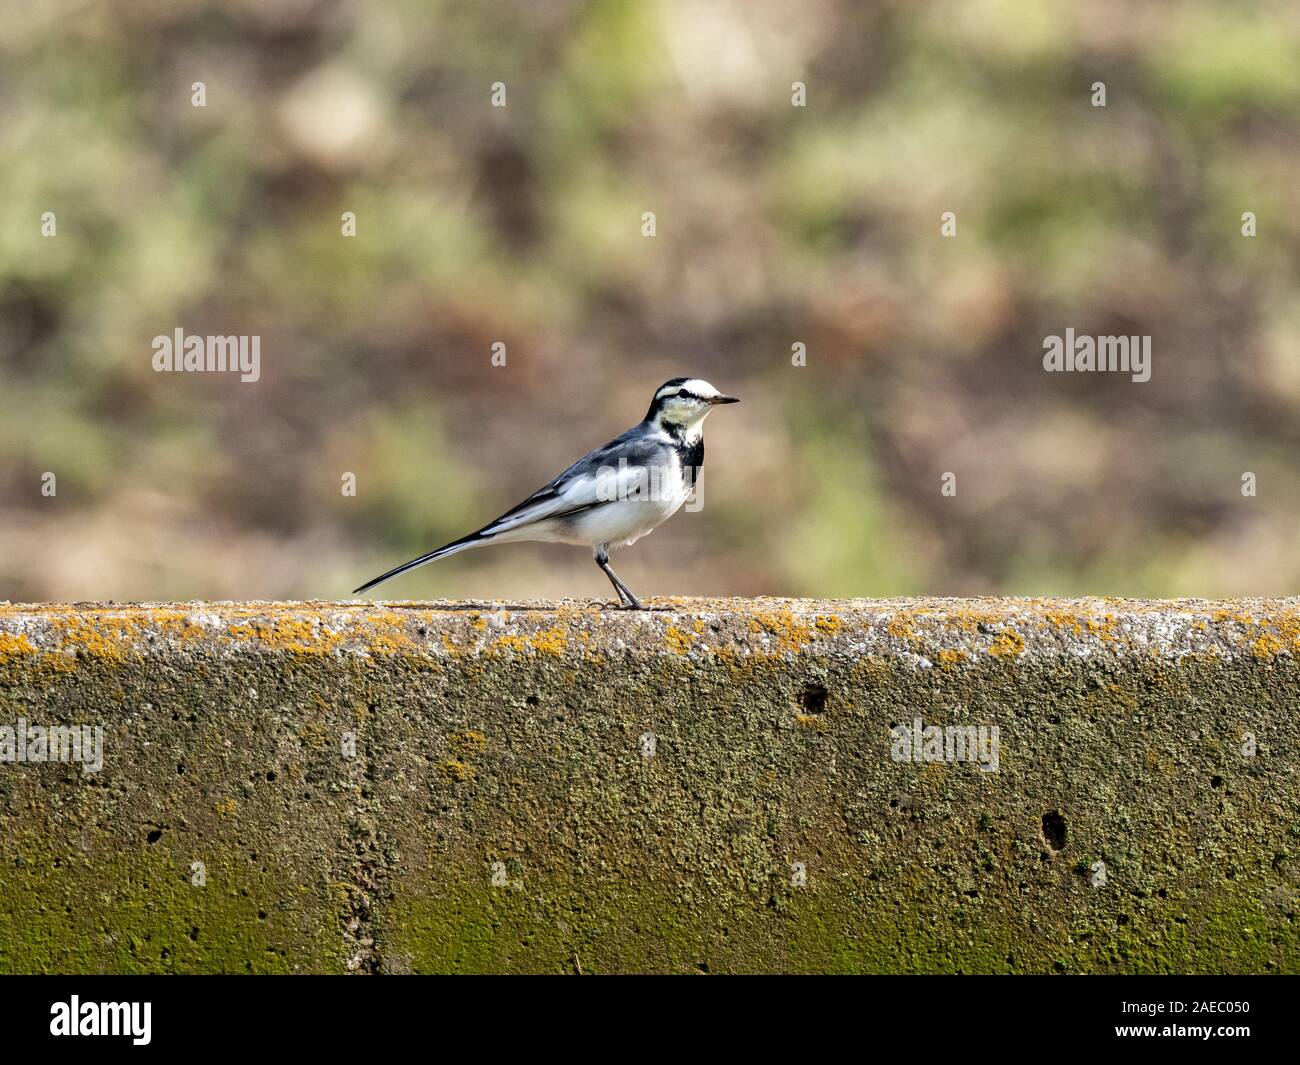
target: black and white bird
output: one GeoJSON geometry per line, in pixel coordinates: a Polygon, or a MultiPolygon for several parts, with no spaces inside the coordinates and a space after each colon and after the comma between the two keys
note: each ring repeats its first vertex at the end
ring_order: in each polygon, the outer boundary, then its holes
{"type": "Polygon", "coordinates": [[[597,564],[609,578],[623,606],[641,610],[642,604],[608,565],[610,548],[634,543],[672,516],[691,494],[704,459],[703,421],[715,405],[739,402],[701,379],[673,378],[656,390],[645,419],[608,443],[584,456],[545,486],[481,529],[384,573],[355,590],[357,595],[411,570],[456,553],[489,544],[528,541],[557,542],[590,546],[597,564]]]}

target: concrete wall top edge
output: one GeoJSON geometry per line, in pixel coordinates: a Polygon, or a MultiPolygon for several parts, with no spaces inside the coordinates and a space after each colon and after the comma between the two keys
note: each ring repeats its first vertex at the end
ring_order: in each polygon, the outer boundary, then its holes
{"type": "Polygon", "coordinates": [[[274,652],[296,655],[453,657],[489,654],[584,656],[608,654],[666,654],[696,656],[819,654],[912,658],[922,665],[960,666],[991,659],[1013,662],[1056,657],[1158,655],[1265,659],[1300,654],[1300,598],[1217,600],[1146,600],[1107,598],[942,598],[825,600],[764,598],[660,598],[642,612],[617,610],[592,600],[514,602],[366,601],[0,604],[0,666],[36,656],[57,656],[49,664],[90,658],[115,661],[173,650],[192,654],[274,652]]]}

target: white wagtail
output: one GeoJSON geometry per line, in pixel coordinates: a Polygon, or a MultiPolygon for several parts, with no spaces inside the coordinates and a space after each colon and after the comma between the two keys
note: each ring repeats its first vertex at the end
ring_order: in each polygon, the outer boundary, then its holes
{"type": "Polygon", "coordinates": [[[360,594],[403,573],[452,554],[493,543],[541,541],[591,546],[597,564],[608,576],[625,608],[642,609],[641,603],[609,566],[610,546],[630,545],[653,530],[678,510],[691,494],[704,459],[702,424],[714,405],[739,402],[700,379],[674,378],[657,389],[645,419],[610,442],[583,457],[542,488],[483,528],[393,569],[359,587],[353,594],[360,594]]]}

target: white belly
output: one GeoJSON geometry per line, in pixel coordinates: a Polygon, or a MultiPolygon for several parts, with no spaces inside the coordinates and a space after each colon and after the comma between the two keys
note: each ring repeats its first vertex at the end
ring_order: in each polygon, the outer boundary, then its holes
{"type": "Polygon", "coordinates": [[[493,538],[497,543],[526,540],[569,543],[593,547],[604,544],[614,547],[630,545],[670,518],[683,504],[690,495],[677,466],[667,469],[654,490],[600,504],[566,517],[540,521],[500,534],[493,538]]]}
{"type": "Polygon", "coordinates": [[[539,541],[577,544],[593,547],[606,544],[612,547],[630,545],[667,520],[683,505],[690,493],[679,462],[673,453],[670,462],[647,471],[643,467],[640,475],[628,476],[624,470],[607,481],[606,501],[564,516],[530,522],[492,536],[493,542],[539,541]]]}
{"type": "Polygon", "coordinates": [[[609,503],[577,516],[567,529],[566,541],[591,546],[608,543],[612,546],[630,545],[647,534],[674,514],[686,500],[686,492],[662,493],[663,498],[643,500],[622,500],[609,503]]]}

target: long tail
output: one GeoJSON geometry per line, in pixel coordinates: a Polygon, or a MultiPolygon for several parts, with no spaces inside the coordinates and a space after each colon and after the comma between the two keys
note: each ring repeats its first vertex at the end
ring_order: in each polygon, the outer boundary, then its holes
{"type": "Polygon", "coordinates": [[[492,537],[479,531],[469,535],[401,565],[364,584],[353,591],[354,595],[361,594],[406,572],[417,568],[444,557],[490,542],[492,537]]]}

